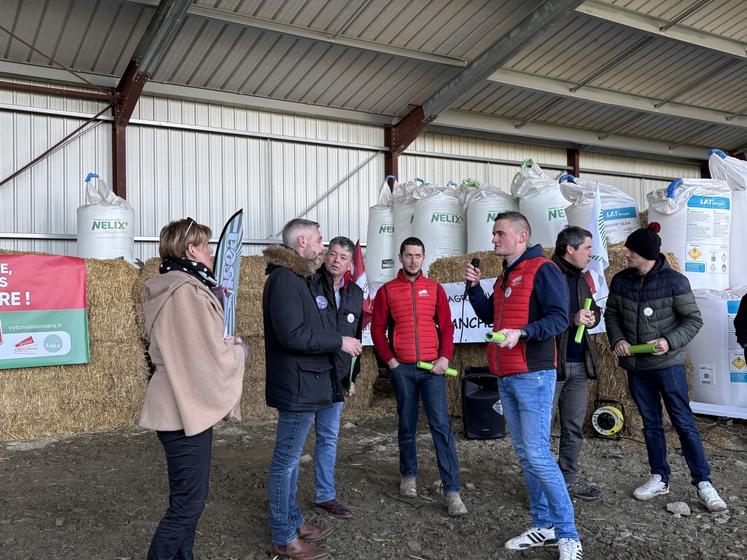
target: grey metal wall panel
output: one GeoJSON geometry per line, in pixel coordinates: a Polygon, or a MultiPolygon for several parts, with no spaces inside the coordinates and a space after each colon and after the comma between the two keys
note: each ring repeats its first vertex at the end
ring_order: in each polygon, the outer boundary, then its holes
{"type": "MultiPolygon", "coordinates": [[[[76,233],[75,211],[84,201],[84,177],[89,172],[97,172],[108,182],[111,165],[111,133],[108,127],[99,125],[88,129],[81,135],[10,182],[0,187],[0,230],[6,232],[33,233],[76,233]]],[[[0,137],[0,175],[3,179],[22,167],[81,124],[79,119],[22,113],[0,112],[0,129],[3,133],[0,137]]]]}

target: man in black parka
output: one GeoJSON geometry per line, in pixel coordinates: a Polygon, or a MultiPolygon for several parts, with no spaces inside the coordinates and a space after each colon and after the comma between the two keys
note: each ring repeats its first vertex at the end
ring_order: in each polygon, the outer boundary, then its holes
{"type": "Polygon", "coordinates": [[[332,528],[323,529],[305,522],[296,500],[296,490],[300,458],[308,432],[317,412],[343,399],[341,385],[334,366],[335,357],[340,350],[356,356],[361,352],[361,342],[332,329],[325,318],[327,302],[323,297],[314,297],[310,289],[309,282],[317,267],[317,260],[324,250],[318,222],[295,218],[285,226],[282,233],[284,246],[270,247],[264,251],[268,275],[263,294],[263,312],[266,366],[266,403],[279,411],[275,446],[268,480],[269,516],[272,536],[271,555],[302,560],[319,560],[328,556],[327,549],[308,544],[326,537],[332,528]]]}

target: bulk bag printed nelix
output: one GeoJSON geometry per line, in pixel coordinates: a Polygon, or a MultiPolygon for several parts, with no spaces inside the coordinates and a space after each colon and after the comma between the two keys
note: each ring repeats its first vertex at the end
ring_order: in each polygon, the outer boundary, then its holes
{"type": "Polygon", "coordinates": [[[467,253],[493,250],[492,237],[492,230],[497,214],[506,211],[518,211],[518,201],[505,192],[501,191],[498,187],[490,185],[482,185],[475,179],[465,179],[460,187],[465,190],[466,194],[464,207],[467,224],[467,253]]]}
{"type": "Polygon", "coordinates": [[[420,239],[425,245],[425,256],[422,269],[426,276],[431,263],[440,257],[450,257],[464,254],[466,249],[466,232],[463,209],[463,191],[456,187],[455,183],[451,182],[445,187],[433,185],[424,185],[415,189],[412,196],[416,199],[414,217],[414,235],[420,239]]]}
{"type": "Polygon", "coordinates": [[[531,244],[539,243],[544,247],[551,247],[555,246],[557,235],[568,224],[565,209],[569,204],[561,192],[557,181],[548,177],[540,167],[530,158],[521,163],[521,170],[515,175],[511,185],[511,194],[519,200],[519,211],[526,217],[532,228],[531,244]]]}
{"type": "MultiPolygon", "coordinates": [[[[377,203],[369,208],[365,265],[368,282],[373,286],[377,287],[394,278],[398,269],[396,255],[398,247],[395,251],[394,240],[394,231],[392,203],[392,192],[389,186],[387,177],[380,188],[377,203]]],[[[395,189],[399,183],[395,182],[395,189]]]]}
{"type": "Polygon", "coordinates": [[[77,252],[79,257],[86,258],[106,259],[123,258],[130,263],[134,262],[134,211],[125,200],[115,195],[111,188],[94,173],[89,173],[85,180],[86,190],[85,194],[86,204],[77,208],[77,252]]]}

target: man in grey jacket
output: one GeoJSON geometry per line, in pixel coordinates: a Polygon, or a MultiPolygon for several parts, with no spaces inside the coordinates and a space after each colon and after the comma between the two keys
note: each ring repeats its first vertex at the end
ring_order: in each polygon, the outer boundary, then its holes
{"type": "Polygon", "coordinates": [[[666,458],[666,442],[662,421],[662,399],[682,445],[682,450],[700,501],[711,512],[722,511],[728,508],[710,482],[710,468],[704,453],[701,438],[689,405],[687,379],[684,369],[685,347],[695,336],[703,324],[690,284],[685,276],[673,270],[660,250],[659,224],[653,221],[648,227],[636,230],[627,238],[625,258],[630,267],[613,276],[605,314],[606,330],[610,345],[619,358],[620,366],[627,371],[629,389],[642,417],[651,475],[650,479],[633,492],[635,499],[646,500],[668,493],[670,469],[666,458]],[[631,345],[652,344],[655,352],[648,354],[632,354],[631,345]]]}

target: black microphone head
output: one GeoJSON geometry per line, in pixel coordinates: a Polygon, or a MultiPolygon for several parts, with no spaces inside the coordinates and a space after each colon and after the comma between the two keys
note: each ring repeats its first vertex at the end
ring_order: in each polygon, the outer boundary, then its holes
{"type": "Polygon", "coordinates": [[[478,258],[473,258],[471,261],[472,266],[476,268],[479,268],[480,266],[480,259],[478,258]]]}

